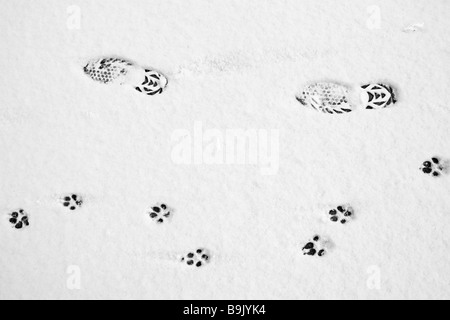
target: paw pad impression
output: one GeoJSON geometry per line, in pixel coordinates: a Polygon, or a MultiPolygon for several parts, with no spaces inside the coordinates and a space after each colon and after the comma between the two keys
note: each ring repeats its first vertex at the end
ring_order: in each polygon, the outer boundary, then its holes
{"type": "Polygon", "coordinates": [[[72,195],[68,195],[61,197],[60,201],[62,205],[72,211],[74,211],[82,207],[83,203],[83,199],[80,195],[74,194],[70,194],[72,195]]]}
{"type": "Polygon", "coordinates": [[[16,229],[22,229],[29,226],[30,225],[29,220],[28,214],[22,209],[20,209],[9,214],[9,221],[13,226],[16,229]]]}
{"type": "Polygon", "coordinates": [[[341,205],[329,211],[330,221],[335,222],[340,222],[341,224],[345,224],[349,222],[354,216],[354,213],[353,208],[347,205],[341,205]]]}
{"type": "Polygon", "coordinates": [[[148,211],[147,213],[152,220],[159,224],[162,224],[171,218],[173,210],[170,208],[165,204],[155,204],[157,205],[151,207],[148,211]]]}
{"type": "Polygon", "coordinates": [[[296,97],[299,102],[305,106],[307,106],[324,113],[333,114],[341,114],[353,111],[353,107],[349,104],[348,93],[348,89],[344,86],[332,83],[318,83],[305,87],[301,94],[296,97]]]}
{"type": "Polygon", "coordinates": [[[322,240],[320,236],[319,235],[315,235],[302,249],[303,255],[314,256],[323,257],[326,253],[326,242],[322,240]]]}
{"type": "Polygon", "coordinates": [[[188,266],[194,266],[198,268],[199,268],[209,263],[210,259],[210,255],[207,250],[203,249],[198,249],[194,252],[191,252],[181,258],[181,262],[185,263],[188,266]]]}
{"type": "Polygon", "coordinates": [[[446,167],[439,158],[435,157],[434,157],[429,160],[425,161],[420,169],[424,174],[430,175],[434,177],[438,177],[442,175],[445,171],[446,167]]]}

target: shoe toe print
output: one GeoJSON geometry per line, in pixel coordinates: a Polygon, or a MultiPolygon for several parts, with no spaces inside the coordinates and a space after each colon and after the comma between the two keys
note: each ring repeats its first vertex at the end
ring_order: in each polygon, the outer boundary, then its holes
{"type": "Polygon", "coordinates": [[[339,223],[344,225],[351,221],[352,220],[354,216],[354,212],[352,207],[348,205],[340,205],[335,208],[330,210],[328,213],[330,220],[331,221],[335,223],[339,222],[339,223]]]}
{"type": "Polygon", "coordinates": [[[133,65],[132,63],[122,59],[112,58],[103,58],[101,59],[97,59],[90,62],[83,68],[84,72],[93,80],[105,84],[122,84],[125,80],[128,73],[130,69],[133,65]]]}
{"type": "Polygon", "coordinates": [[[348,89],[344,86],[332,83],[318,83],[306,87],[301,94],[296,97],[297,99],[302,105],[310,107],[317,111],[329,114],[342,114],[351,112],[354,108],[349,104],[348,97],[348,89]]]}
{"type": "Polygon", "coordinates": [[[195,251],[196,252],[191,252],[181,258],[181,262],[186,264],[188,266],[193,266],[199,268],[209,263],[210,261],[210,255],[208,251],[208,250],[200,248],[195,251]]]}
{"type": "Polygon", "coordinates": [[[27,213],[22,209],[20,209],[9,214],[9,223],[16,229],[20,230],[30,226],[29,218],[27,213]]]}
{"type": "Polygon", "coordinates": [[[165,204],[156,204],[150,208],[147,213],[151,219],[157,223],[158,224],[162,224],[166,222],[172,217],[173,212],[174,211],[165,204]]]}
{"type": "Polygon", "coordinates": [[[74,211],[82,207],[83,203],[83,199],[82,196],[75,194],[69,194],[71,195],[66,195],[62,197],[61,197],[60,201],[63,206],[71,211],[74,211]]]}
{"type": "Polygon", "coordinates": [[[420,168],[420,169],[423,173],[434,177],[438,177],[442,176],[445,172],[447,167],[440,158],[436,157],[434,157],[429,160],[425,161],[420,168]]]}

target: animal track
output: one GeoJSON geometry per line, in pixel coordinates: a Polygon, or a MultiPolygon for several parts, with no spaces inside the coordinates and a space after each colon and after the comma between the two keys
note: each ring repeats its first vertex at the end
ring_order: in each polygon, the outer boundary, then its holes
{"type": "Polygon", "coordinates": [[[190,266],[194,266],[198,268],[202,267],[210,261],[210,255],[207,250],[203,249],[197,249],[194,254],[192,251],[185,256],[181,258],[181,262],[186,263],[186,265],[190,266]]]}
{"type": "Polygon", "coordinates": [[[354,214],[353,208],[347,205],[341,205],[343,206],[339,206],[335,209],[330,210],[329,212],[330,220],[333,222],[340,222],[341,224],[345,224],[347,223],[353,218],[354,214]]]}
{"type": "Polygon", "coordinates": [[[321,238],[319,235],[315,235],[302,249],[304,255],[312,256],[316,256],[323,257],[326,253],[326,246],[324,240],[323,242],[321,238]]]}
{"type": "Polygon", "coordinates": [[[446,165],[442,163],[442,162],[439,158],[435,157],[434,157],[429,160],[425,161],[420,169],[422,172],[428,175],[432,175],[434,177],[438,177],[442,175],[445,171],[446,169],[446,165]]]}
{"type": "Polygon", "coordinates": [[[169,219],[171,218],[173,209],[172,211],[167,205],[163,204],[157,204],[151,208],[147,214],[149,214],[150,218],[155,221],[159,224],[161,224],[165,222],[169,219]]]}
{"type": "Polygon", "coordinates": [[[385,108],[396,103],[397,102],[396,97],[394,90],[391,86],[384,84],[368,84],[361,87],[363,91],[361,94],[361,99],[366,109],[380,109],[385,108]]]}
{"type": "Polygon", "coordinates": [[[302,105],[311,107],[315,110],[330,114],[342,114],[351,112],[353,108],[348,101],[348,89],[344,86],[332,83],[318,83],[306,87],[300,95],[296,97],[297,99],[302,105]]]}
{"type": "Polygon", "coordinates": [[[73,211],[79,208],[83,205],[83,200],[81,196],[74,194],[70,194],[72,195],[68,195],[61,198],[60,201],[64,207],[68,208],[69,210],[73,211]]]}
{"type": "Polygon", "coordinates": [[[13,226],[16,229],[22,229],[29,226],[30,225],[29,220],[28,214],[22,209],[20,209],[9,214],[10,218],[9,221],[13,226]]]}

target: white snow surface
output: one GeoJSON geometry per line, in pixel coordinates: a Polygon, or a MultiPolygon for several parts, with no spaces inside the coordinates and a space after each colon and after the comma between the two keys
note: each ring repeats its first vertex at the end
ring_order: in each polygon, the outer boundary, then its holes
{"type": "Polygon", "coordinates": [[[450,241],[450,176],[434,179],[417,170],[431,155],[450,159],[450,44],[450,0],[345,0],[130,0],[0,0],[0,299],[450,299],[449,249],[450,241]],[[173,133],[181,129],[192,131],[196,123],[223,132],[228,129],[279,130],[279,170],[273,175],[264,175],[256,165],[179,165],[172,160],[173,133]],[[325,115],[302,106],[294,97],[308,83],[330,81],[350,86],[383,81],[397,88],[399,103],[385,110],[360,110],[344,115],[325,115]],[[96,84],[82,73],[83,63],[98,57],[119,57],[162,72],[170,79],[164,94],[150,97],[125,87],[96,84]],[[316,233],[330,240],[333,247],[324,258],[302,256],[301,247],[316,233]],[[200,269],[185,268],[176,258],[201,246],[212,253],[211,263],[200,269]],[[326,213],[333,205],[348,203],[355,209],[355,220],[344,226],[327,222],[326,213]],[[176,210],[171,222],[157,226],[144,214],[147,207],[162,201],[176,210]],[[70,213],[57,202],[59,195],[74,192],[83,195],[86,201],[81,209],[70,213]],[[14,230],[8,222],[8,213],[21,207],[29,213],[31,226],[24,230],[14,230]],[[406,27],[421,22],[424,28],[412,33],[402,32],[406,27]],[[370,28],[370,20],[379,9],[379,28],[370,28]],[[70,26],[78,7],[80,15],[80,29],[70,26]],[[70,284],[75,273],[81,285],[74,289],[70,284]]]}

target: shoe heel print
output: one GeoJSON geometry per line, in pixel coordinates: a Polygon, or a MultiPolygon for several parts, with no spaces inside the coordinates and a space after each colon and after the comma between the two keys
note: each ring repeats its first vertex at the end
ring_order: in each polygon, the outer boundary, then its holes
{"type": "Polygon", "coordinates": [[[93,60],[86,64],[83,69],[85,74],[89,76],[94,81],[105,84],[124,85],[132,86],[137,91],[149,95],[161,94],[168,85],[168,79],[162,74],[156,71],[148,69],[145,69],[126,60],[115,58],[102,58],[100,59],[93,60]]]}
{"type": "Polygon", "coordinates": [[[145,79],[141,85],[135,87],[135,89],[139,92],[149,95],[154,95],[163,93],[164,89],[167,87],[168,83],[168,79],[163,75],[155,71],[150,70],[146,69],[145,72],[145,76],[144,74],[145,79]]]}
{"type": "Polygon", "coordinates": [[[391,86],[384,84],[368,84],[361,87],[362,91],[361,96],[361,100],[365,109],[382,109],[391,106],[397,102],[396,97],[394,90],[391,86]]]}

